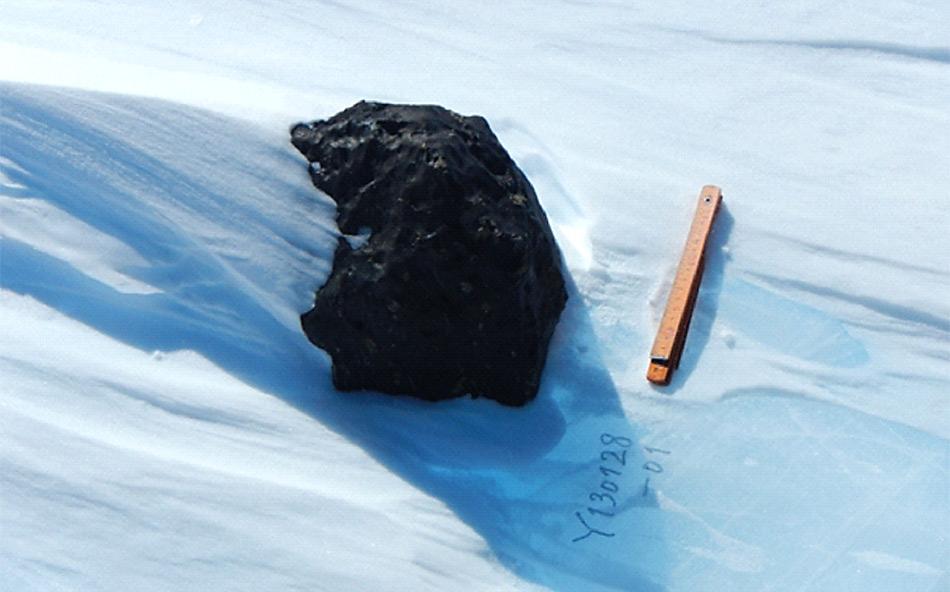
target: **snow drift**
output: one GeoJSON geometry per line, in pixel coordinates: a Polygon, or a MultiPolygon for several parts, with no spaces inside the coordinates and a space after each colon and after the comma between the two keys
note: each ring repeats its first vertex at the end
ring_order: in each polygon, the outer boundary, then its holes
{"type": "Polygon", "coordinates": [[[0,22],[0,229],[0,385],[1,588],[13,590],[389,589],[716,590],[938,590],[946,586],[947,454],[950,361],[947,252],[950,73],[940,23],[948,17],[945,4],[875,4],[863,10],[809,3],[723,15],[719,8],[685,3],[648,11],[620,3],[450,6],[421,3],[231,4],[226,10],[210,2],[102,6],[81,2],[8,5],[0,22]],[[315,195],[285,136],[287,122],[334,111],[363,97],[399,102],[441,103],[484,114],[533,183],[568,262],[571,298],[554,340],[538,399],[522,410],[503,409],[489,401],[422,402],[371,395],[354,399],[331,391],[328,360],[300,334],[296,318],[310,303],[314,264],[328,270],[336,237],[332,203],[315,195]],[[705,182],[723,186],[726,199],[681,368],[669,389],[651,389],[643,379],[649,347],[697,191],[705,182]]]}

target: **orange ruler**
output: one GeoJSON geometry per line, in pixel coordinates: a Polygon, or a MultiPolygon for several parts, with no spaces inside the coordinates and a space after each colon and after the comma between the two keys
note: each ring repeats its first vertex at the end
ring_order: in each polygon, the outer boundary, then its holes
{"type": "Polygon", "coordinates": [[[685,342],[704,268],[704,253],[718,209],[722,201],[721,189],[713,185],[706,185],[701,190],[696,211],[667,303],[651,352],[651,359],[646,378],[651,382],[660,385],[669,384],[673,372],[678,366],[685,342]]]}

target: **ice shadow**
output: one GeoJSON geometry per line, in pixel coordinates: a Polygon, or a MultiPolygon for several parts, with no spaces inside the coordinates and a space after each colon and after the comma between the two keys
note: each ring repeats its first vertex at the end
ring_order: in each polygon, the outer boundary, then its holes
{"type": "Polygon", "coordinates": [[[673,374],[670,384],[663,387],[650,386],[655,390],[666,395],[672,395],[685,385],[696,366],[712,335],[712,329],[719,310],[719,301],[723,288],[726,266],[730,257],[726,247],[734,225],[734,220],[724,199],[721,205],[705,252],[705,267],[692,319],[688,330],[687,337],[679,367],[673,374]]]}
{"type": "MultiPolygon", "coordinates": [[[[257,290],[267,291],[269,282],[254,261],[222,257],[211,244],[188,234],[178,220],[156,212],[172,211],[199,221],[219,217],[237,198],[205,177],[201,164],[173,166],[139,148],[140,142],[168,142],[166,154],[175,154],[190,141],[219,146],[222,140],[245,146],[261,138],[243,133],[245,124],[218,115],[157,101],[72,92],[45,98],[40,88],[21,93],[0,85],[4,103],[3,127],[5,174],[34,198],[46,200],[76,219],[127,244],[146,259],[147,265],[122,271],[161,290],[153,294],[126,294],[85,274],[66,262],[21,241],[5,238],[0,266],[0,286],[27,295],[102,333],[143,351],[192,349],[242,381],[285,400],[355,442],[396,473],[441,500],[485,539],[502,563],[519,575],[557,590],[663,590],[669,563],[662,536],[662,514],[645,478],[641,430],[624,415],[617,390],[604,366],[588,313],[569,277],[569,301],[551,347],[538,399],[518,410],[484,400],[457,399],[436,404],[372,393],[337,393],[331,388],[328,356],[317,350],[257,290]],[[71,119],[79,111],[89,121],[108,121],[113,133],[71,119]],[[82,159],[56,158],[58,154],[83,155],[82,159]]],[[[316,192],[308,184],[303,160],[287,162],[290,146],[280,145],[256,154],[270,167],[299,166],[299,189],[270,196],[280,202],[267,207],[300,208],[301,218],[321,207],[316,192]]],[[[233,231],[245,240],[247,251],[266,250],[261,237],[247,230],[260,212],[235,206],[233,231]]],[[[268,182],[255,176],[255,165],[236,151],[227,162],[229,182],[237,186],[268,182]]],[[[328,269],[334,238],[316,233],[304,250],[316,257],[309,269],[328,269]]],[[[323,278],[302,277],[316,287],[323,278]]]]}

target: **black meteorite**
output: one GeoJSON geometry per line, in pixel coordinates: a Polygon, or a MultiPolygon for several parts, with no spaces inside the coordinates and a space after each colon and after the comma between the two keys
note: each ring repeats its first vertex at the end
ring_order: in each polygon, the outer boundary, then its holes
{"type": "Polygon", "coordinates": [[[549,342],[567,298],[556,241],[532,186],[501,145],[483,117],[460,115],[441,107],[360,102],[327,120],[292,127],[292,144],[307,158],[313,184],[337,203],[338,225],[344,236],[338,242],[329,279],[316,293],[314,308],[301,316],[303,329],[310,341],[331,354],[333,383],[338,390],[368,389],[435,400],[467,395],[484,396],[508,405],[522,405],[536,396],[549,342]]]}

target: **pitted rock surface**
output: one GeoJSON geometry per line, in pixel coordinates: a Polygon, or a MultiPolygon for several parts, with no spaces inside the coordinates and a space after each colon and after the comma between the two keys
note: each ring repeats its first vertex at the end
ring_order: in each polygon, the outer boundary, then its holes
{"type": "Polygon", "coordinates": [[[329,278],[317,292],[313,309],[300,317],[308,339],[331,355],[333,383],[340,390],[366,389],[436,400],[466,395],[487,397],[508,405],[523,405],[537,394],[551,336],[567,298],[559,254],[551,229],[530,183],[508,155],[482,117],[464,117],[441,107],[360,102],[327,120],[293,126],[292,143],[308,159],[311,181],[337,203],[337,223],[344,237],[339,240],[329,278]]]}

